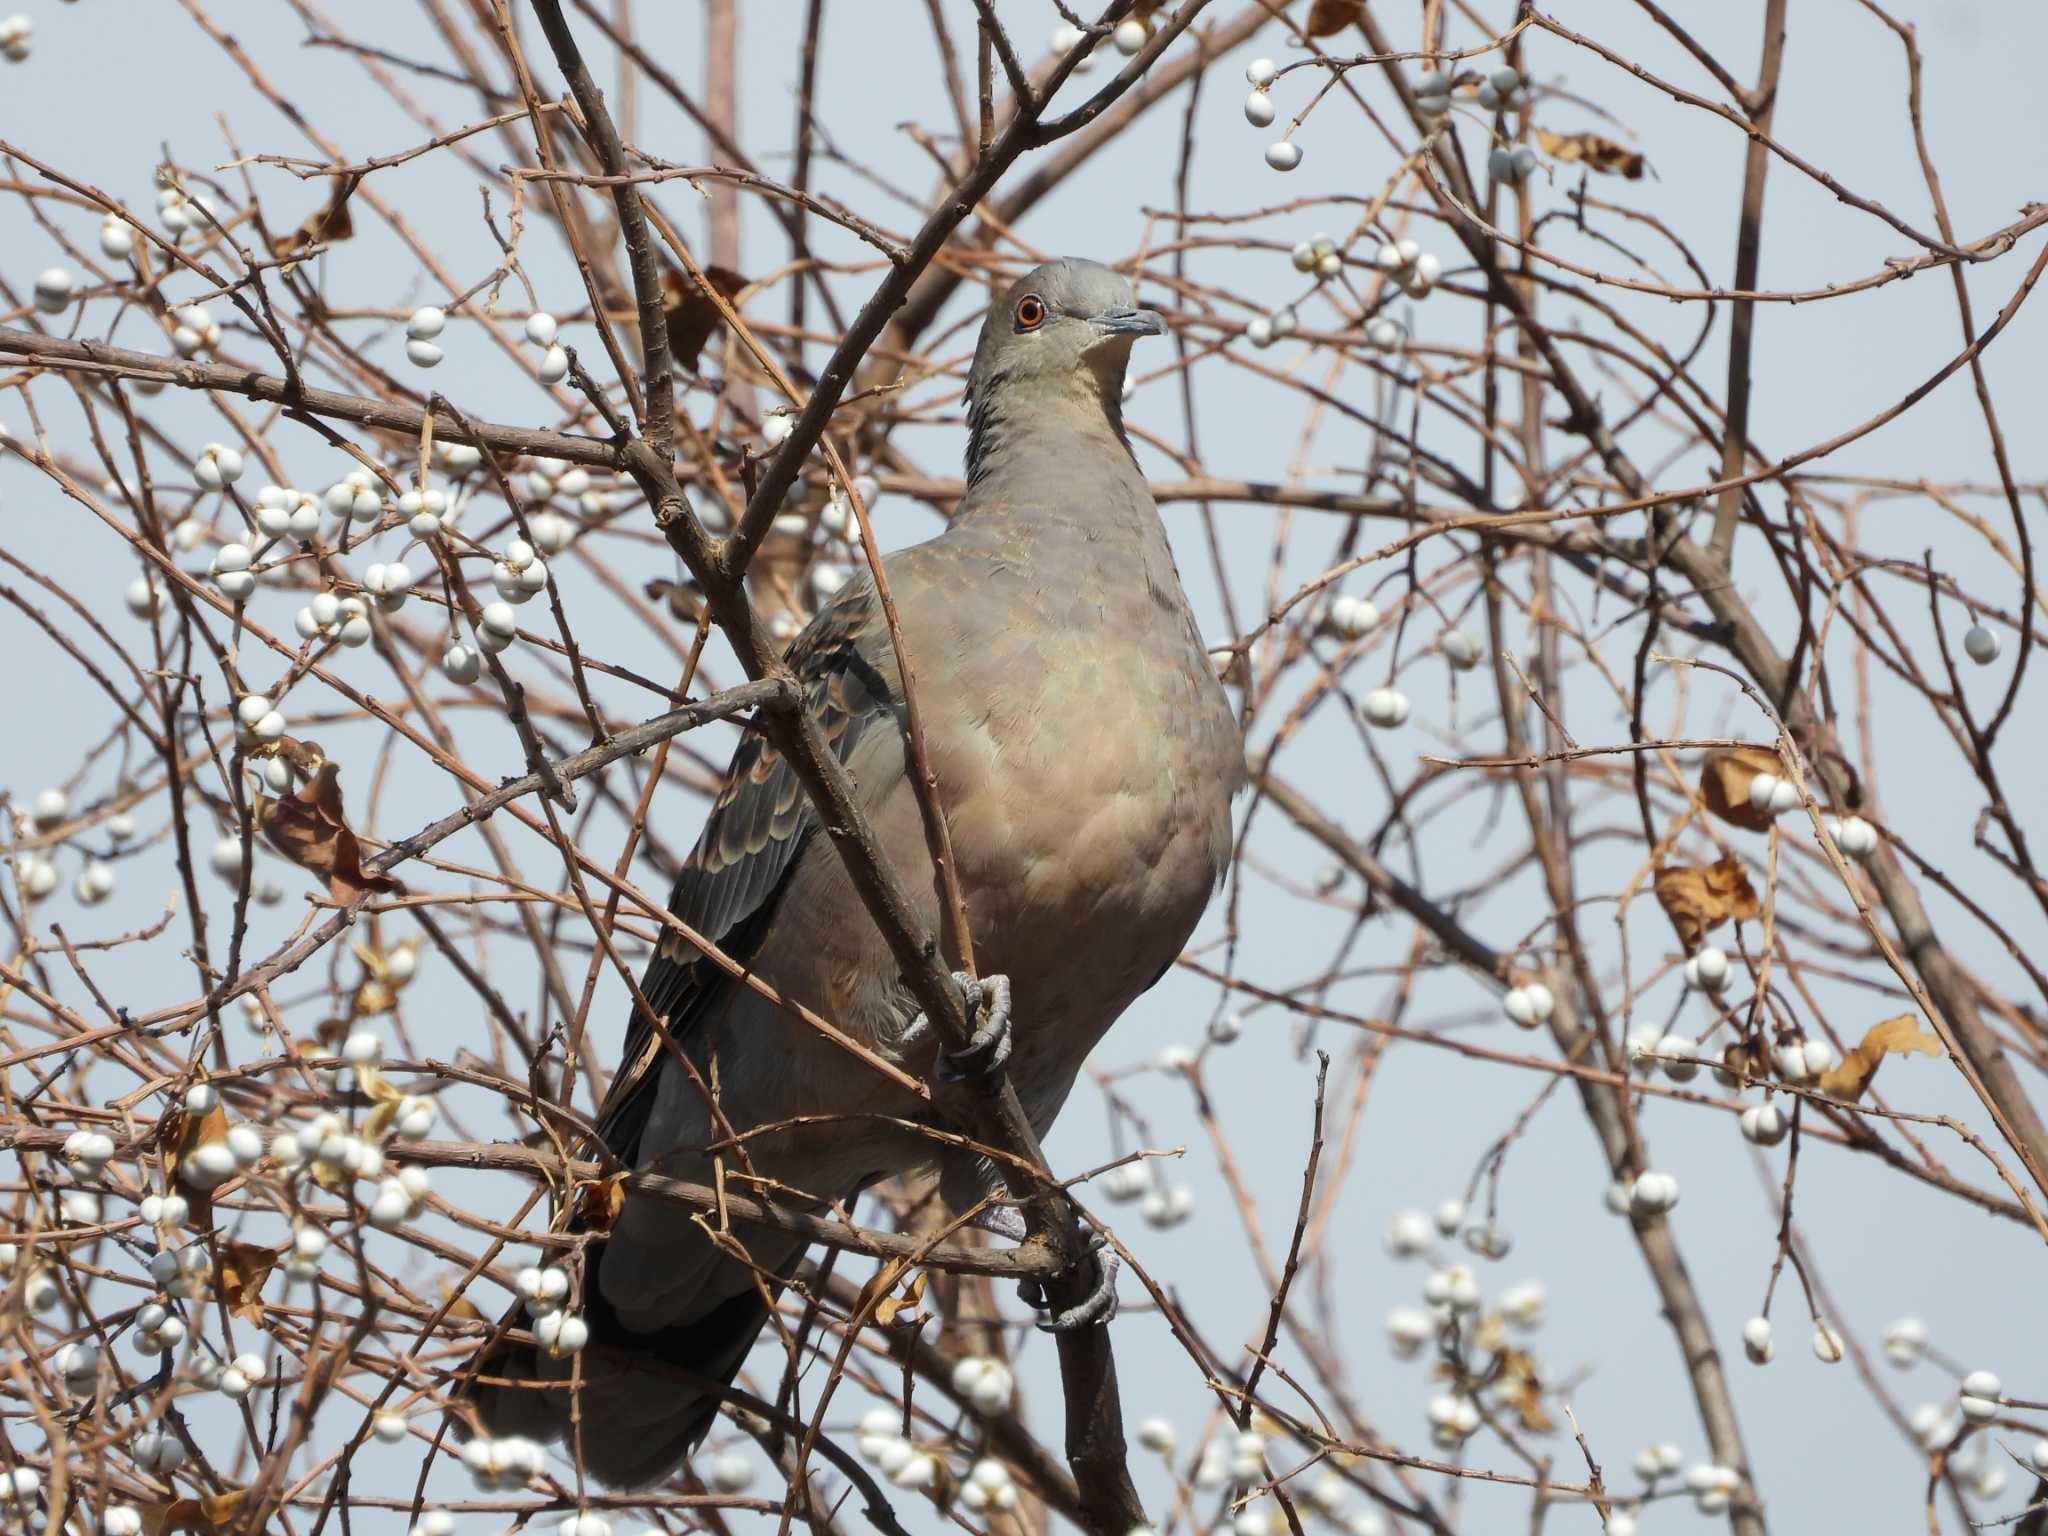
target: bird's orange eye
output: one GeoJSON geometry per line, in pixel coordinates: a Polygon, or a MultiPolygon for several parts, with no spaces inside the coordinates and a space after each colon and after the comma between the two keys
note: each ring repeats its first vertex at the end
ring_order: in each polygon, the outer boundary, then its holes
{"type": "Polygon", "coordinates": [[[1015,322],[1017,331],[1031,331],[1039,327],[1047,317],[1047,306],[1039,296],[1031,294],[1019,299],[1015,309],[1015,322]]]}

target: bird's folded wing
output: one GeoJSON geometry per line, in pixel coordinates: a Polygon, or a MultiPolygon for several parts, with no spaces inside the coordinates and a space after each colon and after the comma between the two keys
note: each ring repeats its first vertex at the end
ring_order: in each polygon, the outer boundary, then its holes
{"type": "MultiPolygon", "coordinates": [[[[674,885],[668,907],[687,926],[736,961],[747,962],[804,845],[819,823],[795,772],[762,735],[749,732],[734,755],[724,787],[674,885]]],[[[888,642],[870,582],[853,581],[817,614],[792,645],[787,658],[824,737],[843,764],[870,727],[895,720],[895,700],[882,666],[888,642]]],[[[621,1159],[633,1162],[666,1049],[652,1017],[635,1006],[620,1063],[599,1118],[608,1147],[621,1159]]],[[[670,929],[642,978],[642,990],[649,1007],[676,1041],[685,1038],[692,1015],[716,992],[725,973],[670,929]]]]}

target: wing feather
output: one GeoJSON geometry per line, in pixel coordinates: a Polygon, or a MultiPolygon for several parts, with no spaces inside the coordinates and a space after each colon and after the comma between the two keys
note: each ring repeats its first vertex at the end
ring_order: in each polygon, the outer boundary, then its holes
{"type": "MultiPolygon", "coordinates": [[[[672,888],[669,911],[736,961],[747,962],[801,853],[819,824],[796,773],[763,736],[749,733],[735,752],[724,787],[672,888]]],[[[840,591],[793,642],[787,657],[823,734],[840,762],[846,762],[871,726],[896,719],[896,696],[877,660],[887,652],[871,584],[859,579],[840,591]]],[[[634,1007],[620,1064],[599,1119],[608,1147],[624,1161],[634,1162],[665,1049],[650,1017],[634,1007]]],[[[654,1014],[665,1021],[671,1038],[686,1039],[692,1021],[731,979],[672,930],[664,935],[642,978],[642,993],[654,1014]]]]}

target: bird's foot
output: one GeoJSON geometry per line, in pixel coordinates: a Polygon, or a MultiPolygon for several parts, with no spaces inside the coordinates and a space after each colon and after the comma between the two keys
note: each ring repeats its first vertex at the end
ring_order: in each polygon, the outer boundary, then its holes
{"type": "MultiPolygon", "coordinates": [[[[1051,1314],[1036,1324],[1042,1332],[1063,1333],[1098,1324],[1107,1324],[1116,1314],[1118,1305],[1116,1283],[1121,1262],[1103,1234],[1090,1230],[1079,1265],[1092,1275],[1089,1292],[1073,1305],[1051,1314]]],[[[1037,1310],[1047,1310],[1050,1304],[1040,1283],[1034,1279],[1019,1282],[1019,1294],[1026,1304],[1037,1310]]]]}
{"type": "MultiPolygon", "coordinates": [[[[946,1083],[992,1082],[1008,1060],[1012,1049],[1011,987],[1007,977],[999,974],[978,978],[957,971],[952,978],[961,989],[971,1034],[966,1044],[957,1050],[940,1049],[935,1066],[936,1077],[946,1083]]],[[[920,1012],[905,1032],[901,1042],[907,1047],[930,1031],[930,1020],[920,1012]]]]}

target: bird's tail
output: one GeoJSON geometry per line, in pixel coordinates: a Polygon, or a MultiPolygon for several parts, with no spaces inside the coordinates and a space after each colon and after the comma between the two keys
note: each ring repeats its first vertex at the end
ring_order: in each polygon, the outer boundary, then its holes
{"type": "MultiPolygon", "coordinates": [[[[702,1314],[647,1333],[628,1329],[605,1298],[600,1277],[604,1245],[591,1246],[583,1312],[591,1334],[579,1356],[552,1356],[527,1344],[502,1341],[488,1349],[457,1395],[468,1403],[486,1432],[495,1437],[518,1435],[543,1442],[560,1441],[586,1474],[615,1488],[641,1488],[663,1479],[691,1454],[709,1431],[722,1401],[721,1389],[732,1383],[768,1318],[769,1306],[801,1255],[801,1250],[764,1289],[756,1284],[719,1301],[702,1314]]],[[[529,1327],[516,1310],[508,1326],[529,1327]]]]}

